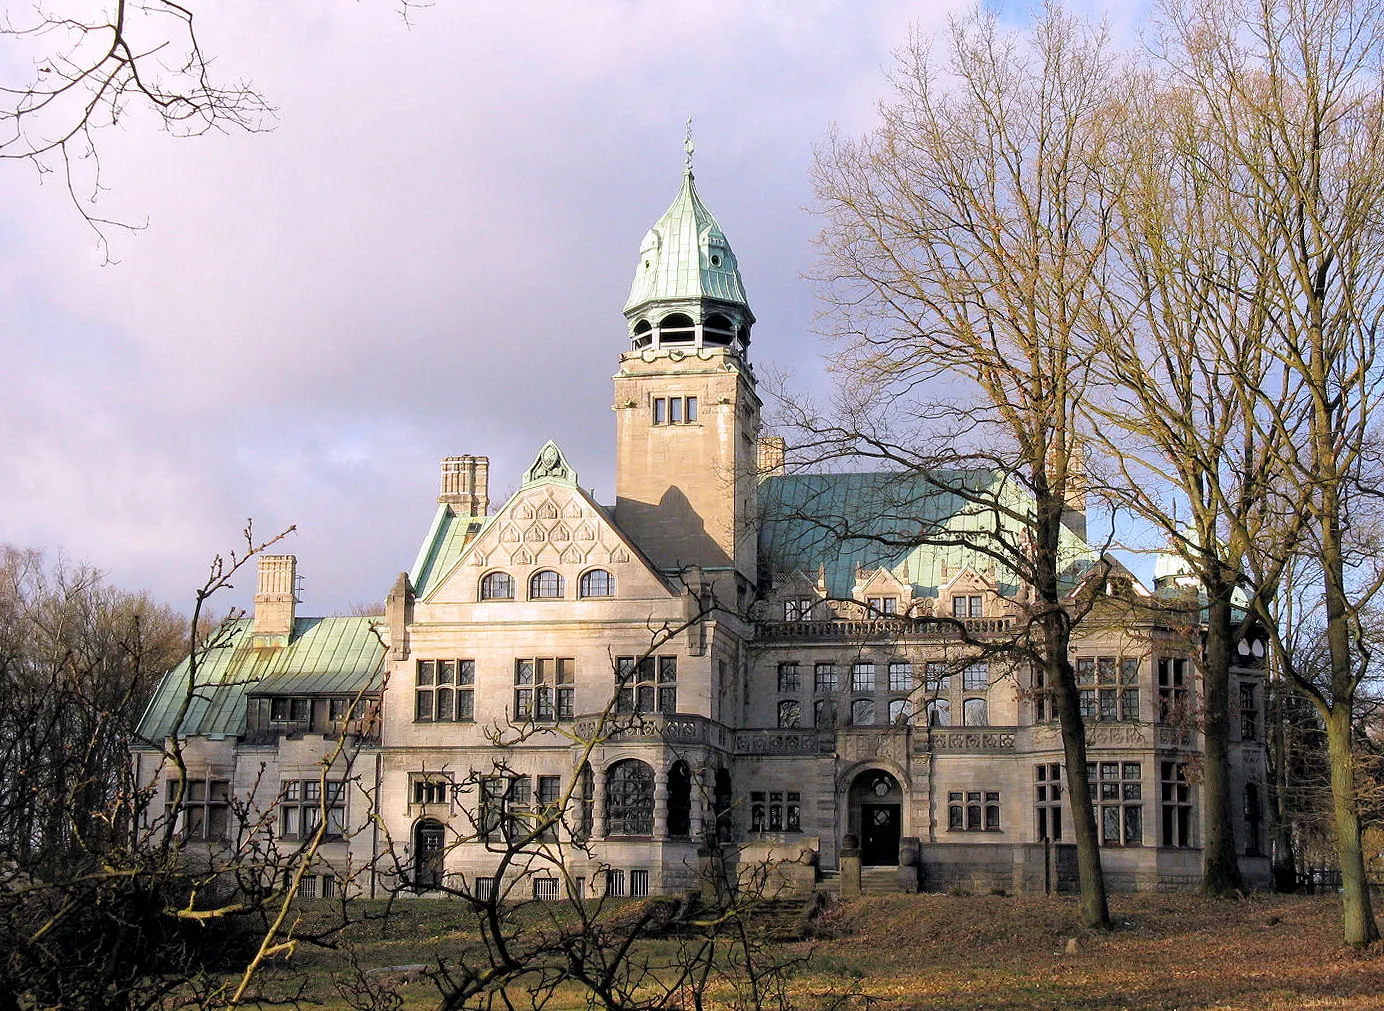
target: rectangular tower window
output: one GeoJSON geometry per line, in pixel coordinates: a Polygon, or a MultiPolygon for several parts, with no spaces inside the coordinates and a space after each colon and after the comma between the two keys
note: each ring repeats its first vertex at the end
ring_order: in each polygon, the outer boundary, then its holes
{"type": "Polygon", "coordinates": [[[1259,712],[1256,698],[1255,685],[1247,682],[1241,682],[1239,686],[1240,703],[1241,737],[1242,741],[1254,741],[1258,739],[1258,722],[1259,712]]]}
{"type": "Polygon", "coordinates": [[[652,398],[652,423],[657,426],[690,424],[698,422],[698,399],[694,395],[685,397],[660,397],[652,398]]]}

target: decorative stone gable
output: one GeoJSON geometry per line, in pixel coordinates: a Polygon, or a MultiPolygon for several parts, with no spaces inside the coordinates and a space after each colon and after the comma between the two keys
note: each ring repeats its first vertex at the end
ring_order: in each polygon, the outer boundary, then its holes
{"type": "MultiPolygon", "coordinates": [[[[554,480],[569,484],[575,485],[577,481],[576,471],[568,464],[564,455],[556,443],[550,440],[543,446],[533,464],[525,474],[523,484],[527,486],[543,480],[554,480]]],[[[555,514],[548,518],[557,518],[555,514]]]]}
{"type": "MultiPolygon", "coordinates": [[[[467,548],[453,571],[466,573],[462,578],[446,577],[454,585],[428,597],[433,600],[477,601],[481,576],[490,569],[509,570],[521,592],[533,570],[550,567],[564,570],[565,578],[574,581],[590,567],[623,566],[638,561],[608,517],[575,485],[576,474],[554,443],[549,442],[526,473],[524,484],[496,514],[488,526],[467,548]]],[[[664,584],[656,572],[648,571],[645,577],[663,588],[664,584]]],[[[625,576],[617,576],[617,585],[624,585],[625,576]]]]}

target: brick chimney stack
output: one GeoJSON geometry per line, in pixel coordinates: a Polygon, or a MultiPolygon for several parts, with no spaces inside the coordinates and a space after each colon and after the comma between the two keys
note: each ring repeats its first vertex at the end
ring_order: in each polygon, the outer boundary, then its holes
{"type": "Polygon", "coordinates": [[[443,458],[441,469],[441,493],[438,499],[439,503],[452,506],[459,514],[480,517],[487,515],[489,503],[488,494],[488,472],[489,462],[487,457],[466,455],[443,458]]]}

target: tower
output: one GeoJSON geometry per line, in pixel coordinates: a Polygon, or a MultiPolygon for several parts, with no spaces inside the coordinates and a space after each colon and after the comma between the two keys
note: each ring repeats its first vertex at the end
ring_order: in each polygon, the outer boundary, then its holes
{"type": "Polygon", "coordinates": [[[655,563],[667,571],[698,565],[711,579],[724,605],[747,601],[756,580],[755,502],[757,447],[761,403],[747,356],[753,319],[733,252],[716,220],[699,197],[694,184],[690,141],[681,189],[667,210],[645,236],[625,312],[631,344],[614,379],[617,424],[616,521],[655,563]]]}

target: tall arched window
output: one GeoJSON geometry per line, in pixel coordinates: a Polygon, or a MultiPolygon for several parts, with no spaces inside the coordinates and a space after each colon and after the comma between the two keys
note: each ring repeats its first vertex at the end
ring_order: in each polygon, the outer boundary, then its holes
{"type": "Polygon", "coordinates": [[[445,830],[441,822],[429,817],[418,821],[414,829],[414,888],[420,891],[436,890],[442,886],[445,830]]]}
{"type": "Polygon", "coordinates": [[[654,777],[652,768],[641,761],[631,759],[615,763],[607,773],[606,786],[606,830],[608,836],[647,836],[652,834],[654,807],[654,777]]]}
{"type": "Polygon", "coordinates": [[[614,595],[614,576],[609,572],[602,569],[594,569],[582,574],[579,581],[579,596],[583,598],[598,597],[609,597],[614,595]]]}
{"type": "Polygon", "coordinates": [[[560,574],[552,570],[542,570],[533,574],[530,580],[529,595],[531,599],[559,599],[563,597],[565,592],[565,581],[560,574]]]}
{"type": "Polygon", "coordinates": [[[691,836],[692,775],[690,769],[685,761],[679,761],[670,769],[668,781],[667,831],[670,838],[686,838],[691,836]]]}
{"type": "Polygon", "coordinates": [[[480,596],[481,600],[502,599],[514,599],[514,578],[507,572],[498,571],[489,573],[482,578],[480,586],[480,596]]]}

